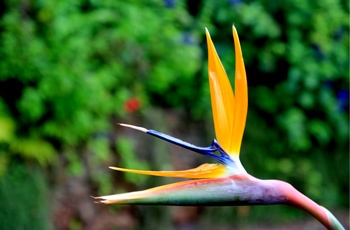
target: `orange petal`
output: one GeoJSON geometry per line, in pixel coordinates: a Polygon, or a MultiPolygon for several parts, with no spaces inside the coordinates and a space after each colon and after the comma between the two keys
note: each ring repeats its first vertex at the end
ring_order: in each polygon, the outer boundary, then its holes
{"type": "Polygon", "coordinates": [[[152,171],[138,170],[130,169],[115,167],[110,167],[111,169],[126,172],[128,172],[140,174],[158,176],[170,177],[187,178],[215,178],[223,176],[227,174],[228,173],[226,167],[222,165],[214,164],[202,164],[201,166],[192,169],[179,171],[152,171]]]}
{"type": "Polygon", "coordinates": [[[245,67],[240,44],[238,34],[235,27],[233,25],[233,33],[235,49],[235,60],[236,64],[235,69],[235,100],[234,117],[234,121],[232,141],[232,152],[239,155],[241,144],[246,122],[247,111],[248,105],[248,93],[246,75],[245,67]]]}
{"type": "Polygon", "coordinates": [[[216,136],[217,139],[222,148],[228,153],[230,154],[232,149],[232,140],[234,124],[234,97],[231,85],[223,66],[220,60],[210,37],[208,30],[206,30],[206,34],[208,50],[208,70],[210,87],[210,91],[214,124],[216,136]]]}

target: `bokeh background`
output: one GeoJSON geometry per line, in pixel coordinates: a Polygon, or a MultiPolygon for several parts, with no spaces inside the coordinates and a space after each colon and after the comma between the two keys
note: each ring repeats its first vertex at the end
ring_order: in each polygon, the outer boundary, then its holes
{"type": "Polygon", "coordinates": [[[121,173],[110,170],[108,166],[161,170],[182,169],[194,167],[209,160],[138,132],[117,126],[118,121],[159,130],[200,146],[209,145],[214,137],[207,73],[207,55],[204,28],[208,28],[228,74],[233,80],[234,70],[234,52],[231,28],[233,22],[239,33],[248,76],[249,94],[249,110],[241,154],[242,163],[250,174],[263,179],[273,178],[287,181],[311,198],[332,211],[348,226],[349,198],[349,1],[341,0],[306,1],[302,0],[269,1],[265,0],[203,0],[199,1],[183,0],[116,1],[112,0],[4,0],[0,5],[0,229],[231,229],[271,229],[275,226],[282,226],[286,229],[320,229],[320,225],[305,213],[290,207],[195,207],[107,206],[94,204],[89,195],[105,195],[143,189],[176,181],[172,179],[121,173]]]}

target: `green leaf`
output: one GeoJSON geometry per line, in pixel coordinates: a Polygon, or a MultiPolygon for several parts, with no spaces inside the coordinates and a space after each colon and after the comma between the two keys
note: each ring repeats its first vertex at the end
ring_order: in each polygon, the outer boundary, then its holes
{"type": "Polygon", "coordinates": [[[13,120],[11,118],[2,116],[0,114],[0,142],[10,142],[14,137],[15,128],[15,124],[13,120]]]}
{"type": "Polygon", "coordinates": [[[35,138],[27,138],[25,139],[15,139],[15,140],[11,142],[11,144],[10,148],[11,152],[18,154],[21,156],[26,159],[35,160],[42,166],[45,166],[54,162],[56,156],[55,154],[56,152],[53,146],[47,141],[41,139],[35,138]]]}

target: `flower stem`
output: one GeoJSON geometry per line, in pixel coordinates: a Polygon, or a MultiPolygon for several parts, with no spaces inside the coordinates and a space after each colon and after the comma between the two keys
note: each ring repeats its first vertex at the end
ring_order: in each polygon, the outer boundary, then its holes
{"type": "Polygon", "coordinates": [[[315,202],[306,196],[301,193],[292,186],[288,184],[290,186],[284,186],[284,193],[287,194],[287,199],[288,205],[290,205],[303,210],[314,217],[328,229],[331,230],[341,230],[345,229],[332,213],[322,206],[319,205],[315,202]]]}

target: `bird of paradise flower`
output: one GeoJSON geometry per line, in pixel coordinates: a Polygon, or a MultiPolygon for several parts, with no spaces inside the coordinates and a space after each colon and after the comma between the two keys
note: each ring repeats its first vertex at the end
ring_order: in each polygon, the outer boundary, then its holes
{"type": "Polygon", "coordinates": [[[210,37],[208,30],[206,28],[206,34],[208,50],[208,70],[212,108],[216,138],[209,147],[199,147],[162,133],[136,126],[124,124],[120,125],[141,131],[174,144],[204,155],[215,160],[218,164],[204,164],[196,168],[182,171],[149,171],[110,167],[115,170],[134,173],[161,176],[198,179],[169,184],[145,190],[120,194],[95,197],[97,203],[112,204],[170,205],[187,205],[191,206],[200,205],[216,206],[245,205],[262,205],[283,204],[296,207],[308,213],[318,220],[328,229],[344,229],[337,219],[330,212],[301,193],[288,183],[277,180],[260,180],[248,174],[242,165],[239,158],[240,149],[246,121],[248,102],[248,94],[245,67],[237,31],[233,25],[233,34],[235,50],[235,95],[233,92],[228,78],[210,37]]]}

